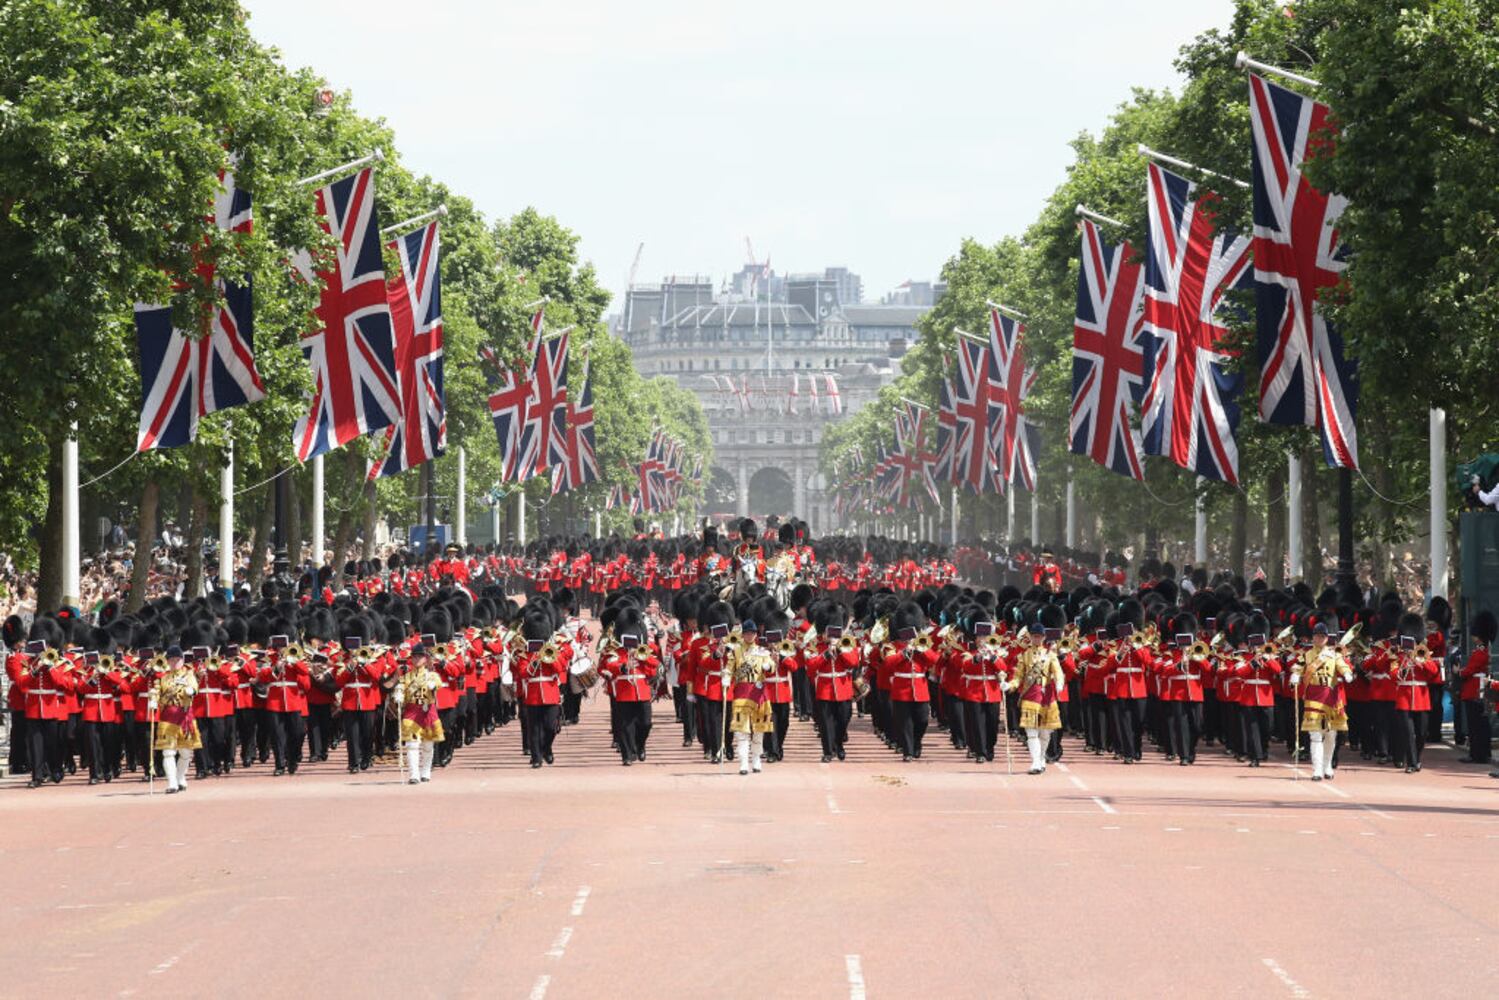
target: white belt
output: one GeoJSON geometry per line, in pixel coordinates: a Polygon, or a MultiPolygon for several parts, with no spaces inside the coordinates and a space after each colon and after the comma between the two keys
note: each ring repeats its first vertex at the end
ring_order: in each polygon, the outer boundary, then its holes
{"type": "Polygon", "coordinates": [[[926,678],[926,673],[894,673],[891,677],[901,679],[907,679],[926,678]]]}
{"type": "Polygon", "coordinates": [[[1271,682],[1269,680],[1259,679],[1251,679],[1240,681],[1245,684],[1258,685],[1264,685],[1268,686],[1271,682]]]}
{"type": "Polygon", "coordinates": [[[236,690],[244,690],[248,689],[252,687],[252,682],[244,682],[236,685],[236,690]]]}
{"type": "Polygon", "coordinates": [[[112,700],[115,695],[107,694],[86,694],[84,697],[91,700],[112,700]]]}
{"type": "Polygon", "coordinates": [[[1170,679],[1175,680],[1200,680],[1200,674],[1179,674],[1170,679]]]}
{"type": "Polygon", "coordinates": [[[301,686],[297,682],[281,680],[283,681],[273,681],[268,684],[269,687],[297,687],[301,686]]]}
{"type": "Polygon", "coordinates": [[[1115,669],[1115,673],[1143,673],[1145,669],[1138,667],[1131,668],[1125,667],[1119,667],[1115,669]]]}
{"type": "Polygon", "coordinates": [[[32,689],[29,693],[37,695],[44,695],[57,696],[61,693],[56,689],[39,688],[35,689],[32,689]]]}
{"type": "Polygon", "coordinates": [[[766,678],[766,682],[777,683],[790,683],[792,679],[788,676],[771,676],[766,678]]]}
{"type": "Polygon", "coordinates": [[[198,692],[201,694],[208,694],[226,696],[229,694],[228,690],[215,688],[203,688],[198,692]]]}
{"type": "Polygon", "coordinates": [[[1427,682],[1415,680],[1403,680],[1398,682],[1400,686],[1419,687],[1424,687],[1428,686],[1427,682]]]}
{"type": "Polygon", "coordinates": [[[368,682],[350,682],[345,684],[345,688],[366,689],[374,686],[368,682]]]}
{"type": "Polygon", "coordinates": [[[999,675],[979,675],[961,674],[961,679],[967,681],[975,681],[973,680],[988,682],[992,681],[996,682],[1000,680],[999,675]]]}
{"type": "Polygon", "coordinates": [[[1388,672],[1382,673],[1371,673],[1367,674],[1368,679],[1375,680],[1386,680],[1390,679],[1392,675],[1388,672]]]}
{"type": "Polygon", "coordinates": [[[818,679],[830,677],[835,678],[848,676],[852,671],[833,671],[815,674],[818,679]]]}

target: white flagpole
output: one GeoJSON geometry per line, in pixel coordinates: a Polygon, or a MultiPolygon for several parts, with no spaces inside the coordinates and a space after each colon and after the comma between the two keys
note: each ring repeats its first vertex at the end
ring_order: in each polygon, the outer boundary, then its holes
{"type": "Polygon", "coordinates": [[[457,451],[457,492],[455,508],[455,513],[454,537],[458,544],[466,546],[466,453],[463,446],[458,446],[457,451]]]}
{"type": "Polygon", "coordinates": [[[1446,415],[1444,409],[1432,408],[1429,413],[1430,507],[1430,540],[1431,596],[1448,598],[1447,518],[1446,415]]]}
{"type": "Polygon", "coordinates": [[[1299,456],[1291,455],[1288,461],[1288,481],[1286,497],[1288,506],[1288,543],[1289,583],[1303,578],[1302,536],[1301,475],[1301,464],[1299,456]]]}
{"type": "Polygon", "coordinates": [[[1034,489],[1031,494],[1031,515],[1030,536],[1032,546],[1039,546],[1041,542],[1039,500],[1038,491],[1034,489]]]}
{"type": "Polygon", "coordinates": [[[959,493],[958,489],[955,485],[951,490],[952,507],[951,514],[951,545],[956,547],[958,543],[959,521],[960,517],[959,506],[959,493]]]}
{"type": "Polygon", "coordinates": [[[1227,181],[1243,189],[1247,189],[1251,186],[1246,182],[1155,150],[1143,144],[1137,144],[1137,149],[1140,154],[1150,159],[1166,164],[1190,170],[1227,181]]]}
{"type": "Polygon", "coordinates": [[[296,183],[300,186],[309,185],[349,170],[361,167],[372,162],[384,162],[384,152],[377,148],[373,153],[355,160],[336,166],[302,179],[296,183]]]}
{"type": "Polygon", "coordinates": [[[62,504],[63,526],[62,553],[62,586],[64,606],[79,607],[81,602],[80,565],[79,482],[77,428],[76,421],[71,426],[63,447],[62,462],[62,504]]]}
{"type": "Polygon", "coordinates": [[[1321,87],[1319,81],[1303,75],[1269,64],[1252,59],[1242,50],[1236,54],[1235,68],[1240,69],[1249,68],[1276,75],[1315,88],[1321,87]]]}
{"type": "Polygon", "coordinates": [[[445,218],[449,213],[446,205],[442,204],[435,209],[415,216],[381,229],[380,233],[381,237],[387,237],[399,231],[410,229],[433,218],[445,218]]]}
{"type": "Polygon", "coordinates": [[[1015,491],[1013,486],[1006,491],[1007,510],[1006,531],[1006,538],[1007,544],[1014,544],[1015,538],[1015,491]]]}
{"type": "Polygon", "coordinates": [[[986,300],[986,305],[991,308],[1023,320],[1028,318],[1027,314],[1021,312],[1011,307],[996,302],[992,300],[986,300]]]}
{"type": "Polygon", "coordinates": [[[1194,566],[1199,567],[1204,565],[1207,560],[1207,532],[1208,526],[1204,495],[1200,492],[1204,484],[1204,477],[1198,476],[1196,481],[1197,491],[1194,503],[1195,525],[1194,552],[1194,566]]]}
{"type": "Polygon", "coordinates": [[[228,445],[225,464],[221,470],[221,497],[219,519],[219,586],[226,596],[232,597],[234,561],[233,534],[234,506],[234,449],[232,438],[228,445]]]}
{"type": "Polygon", "coordinates": [[[320,454],[314,457],[311,462],[312,474],[312,523],[311,532],[312,564],[315,570],[323,565],[324,551],[325,512],[324,479],[324,456],[320,454]]]}
{"type": "Polygon", "coordinates": [[[526,503],[523,491],[517,491],[517,540],[520,545],[524,546],[526,542],[526,503]]]}
{"type": "Polygon", "coordinates": [[[1072,549],[1076,547],[1077,541],[1077,515],[1075,497],[1075,485],[1073,481],[1072,472],[1069,466],[1066,488],[1066,520],[1065,543],[1067,548],[1072,549]]]}
{"type": "Polygon", "coordinates": [[[1123,228],[1127,225],[1120,221],[1089,209],[1080,203],[1075,206],[1075,214],[1082,217],[1087,218],[1098,223],[1123,228]]]}

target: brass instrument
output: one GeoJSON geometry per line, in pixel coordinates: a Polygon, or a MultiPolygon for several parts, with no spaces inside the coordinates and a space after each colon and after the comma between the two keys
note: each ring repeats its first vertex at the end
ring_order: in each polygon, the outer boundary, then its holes
{"type": "Polygon", "coordinates": [[[1410,659],[1418,661],[1423,661],[1431,658],[1430,650],[1425,642],[1420,642],[1410,652],[1410,659]]]}
{"type": "Polygon", "coordinates": [[[34,672],[43,669],[51,669],[63,665],[66,661],[59,651],[54,648],[48,648],[38,656],[33,667],[34,672]]]}
{"type": "Polygon", "coordinates": [[[293,643],[281,649],[280,654],[280,660],[285,661],[289,660],[298,661],[305,659],[307,655],[306,649],[299,644],[293,643]]]}
{"type": "Polygon", "coordinates": [[[800,638],[801,649],[809,648],[815,643],[819,637],[817,628],[814,625],[805,631],[800,638]]]}
{"type": "Polygon", "coordinates": [[[837,640],[836,649],[840,654],[857,651],[858,647],[858,639],[851,634],[845,633],[837,640]]]}
{"type": "Polygon", "coordinates": [[[921,632],[911,640],[909,645],[911,650],[915,652],[925,652],[930,651],[933,645],[933,640],[931,634],[927,632],[921,632]]]}
{"type": "Polygon", "coordinates": [[[561,651],[552,639],[548,639],[537,653],[537,659],[542,663],[550,666],[555,663],[561,651]]]}
{"type": "Polygon", "coordinates": [[[881,645],[886,641],[889,635],[889,629],[888,620],[884,618],[879,618],[870,629],[868,635],[869,641],[874,645],[881,645]]]}
{"type": "Polygon", "coordinates": [[[111,654],[101,654],[96,665],[96,673],[105,673],[113,671],[117,664],[116,658],[111,654]]]}
{"type": "Polygon", "coordinates": [[[150,661],[147,668],[155,672],[161,672],[169,669],[169,663],[164,653],[158,652],[150,661]]]}
{"type": "Polygon", "coordinates": [[[790,639],[783,639],[774,647],[779,657],[788,657],[797,655],[800,649],[796,643],[790,639]]]}
{"type": "Polygon", "coordinates": [[[979,642],[980,651],[992,657],[997,657],[1003,652],[1004,644],[1003,637],[997,633],[992,633],[981,638],[979,642]]]}
{"type": "Polygon", "coordinates": [[[1190,646],[1187,651],[1187,659],[1192,660],[1206,660],[1212,655],[1212,647],[1206,642],[1199,639],[1190,646]]]}
{"type": "Polygon", "coordinates": [[[1067,635],[1062,638],[1058,643],[1056,653],[1060,656],[1074,654],[1078,648],[1078,640],[1075,636],[1067,635]]]}

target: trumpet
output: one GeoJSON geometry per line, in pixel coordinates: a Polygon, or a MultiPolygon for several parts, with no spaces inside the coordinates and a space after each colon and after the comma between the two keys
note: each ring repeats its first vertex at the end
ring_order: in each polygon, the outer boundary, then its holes
{"type": "Polygon", "coordinates": [[[1059,656],[1074,654],[1079,647],[1077,637],[1070,635],[1066,635],[1058,643],[1056,651],[1059,656]]]}
{"type": "Polygon", "coordinates": [[[169,669],[169,663],[164,653],[158,652],[150,661],[146,668],[155,672],[161,672],[169,669]]]}
{"type": "Polygon", "coordinates": [[[800,648],[795,642],[790,639],[782,639],[775,647],[777,654],[782,657],[794,656],[799,652],[800,648]]]}
{"type": "Polygon", "coordinates": [[[305,659],[307,655],[305,648],[299,644],[293,643],[283,648],[280,652],[280,657],[281,661],[299,661],[305,659]]]}
{"type": "Polygon", "coordinates": [[[921,632],[911,640],[910,645],[911,650],[918,652],[927,652],[933,647],[933,640],[931,634],[926,632],[921,632]]]}
{"type": "Polygon", "coordinates": [[[858,650],[858,641],[852,634],[845,633],[838,639],[836,647],[840,654],[858,650]]]}
{"type": "Polygon", "coordinates": [[[1004,645],[1003,637],[996,633],[992,633],[981,638],[979,644],[981,652],[987,654],[992,657],[996,657],[1002,653],[1004,645]]]}
{"type": "Polygon", "coordinates": [[[1212,653],[1212,647],[1206,642],[1199,639],[1190,646],[1187,652],[1187,658],[1190,660],[1204,660],[1210,657],[1212,653]]]}
{"type": "Polygon", "coordinates": [[[560,651],[554,641],[549,639],[537,653],[537,657],[540,662],[549,666],[555,663],[560,651]]]}

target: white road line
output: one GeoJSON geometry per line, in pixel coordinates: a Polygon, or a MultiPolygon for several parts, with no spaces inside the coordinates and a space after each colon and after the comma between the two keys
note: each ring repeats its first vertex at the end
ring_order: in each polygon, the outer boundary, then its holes
{"type": "Polygon", "coordinates": [[[1311,992],[1297,982],[1272,958],[1267,957],[1262,960],[1263,964],[1283,983],[1294,997],[1301,998],[1308,998],[1312,996],[1311,992]]]}
{"type": "Polygon", "coordinates": [[[170,970],[180,959],[180,954],[174,955],[165,960],[149,972],[150,975],[158,975],[170,970]]]}
{"type": "Polygon", "coordinates": [[[1092,796],[1092,801],[1107,814],[1114,815],[1118,813],[1117,809],[1100,796],[1092,796]]]}
{"type": "Polygon", "coordinates": [[[1056,761],[1054,765],[1056,767],[1064,773],[1070,773],[1068,766],[1060,761],[1056,761]]]}
{"type": "Polygon", "coordinates": [[[576,917],[582,915],[585,904],[591,892],[590,886],[582,886],[579,889],[571,908],[571,915],[576,917]]]}
{"type": "Polygon", "coordinates": [[[1076,787],[1081,790],[1086,791],[1088,790],[1087,785],[1075,775],[1068,775],[1070,782],[1076,787]]]}
{"type": "Polygon", "coordinates": [[[825,771],[823,778],[827,808],[831,814],[841,814],[842,811],[833,795],[831,775],[825,771]]]}
{"type": "Polygon", "coordinates": [[[860,956],[856,954],[848,954],[845,958],[850,1000],[865,1000],[866,994],[860,956]]]}
{"type": "Polygon", "coordinates": [[[540,975],[536,981],[529,995],[529,1000],[544,1000],[550,981],[550,975],[540,975]]]}
{"type": "Polygon", "coordinates": [[[567,945],[573,933],[573,929],[570,925],[561,929],[550,950],[546,953],[548,957],[560,959],[564,956],[567,945]]]}

